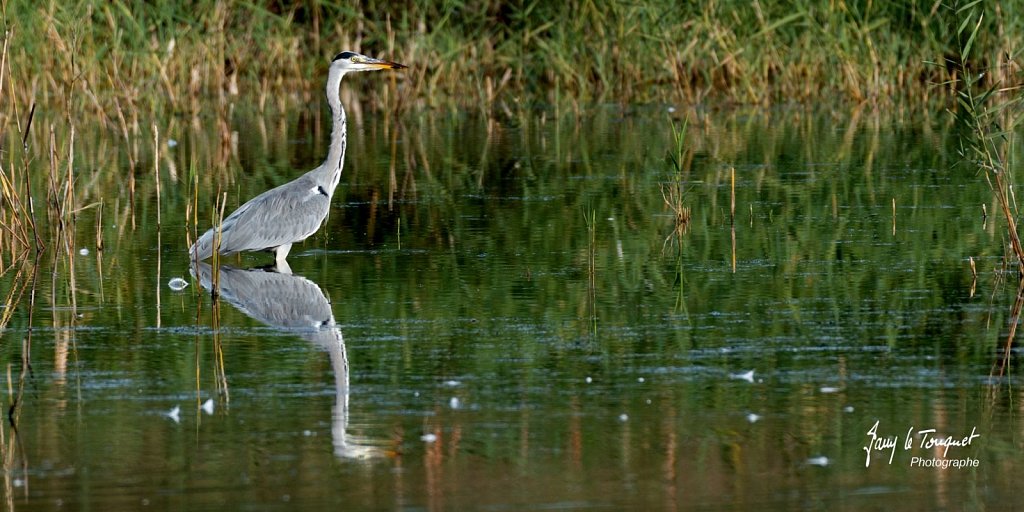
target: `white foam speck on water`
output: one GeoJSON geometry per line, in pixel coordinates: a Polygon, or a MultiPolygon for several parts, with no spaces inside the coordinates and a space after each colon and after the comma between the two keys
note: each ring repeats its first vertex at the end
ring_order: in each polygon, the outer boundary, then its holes
{"type": "Polygon", "coordinates": [[[820,392],[824,394],[828,394],[835,393],[841,390],[839,389],[841,388],[835,387],[825,386],[820,388],[820,392]]]}
{"type": "Polygon", "coordinates": [[[438,436],[432,433],[426,433],[421,436],[420,439],[426,443],[432,443],[436,441],[438,436]]]}
{"type": "Polygon", "coordinates": [[[624,422],[628,421],[629,417],[626,413],[623,413],[619,415],[618,418],[620,422],[624,422]]]}
{"type": "Polygon", "coordinates": [[[589,376],[585,378],[585,382],[588,383],[588,384],[593,382],[593,381],[592,377],[589,376]]]}
{"type": "Polygon", "coordinates": [[[457,387],[461,385],[461,382],[457,380],[446,380],[443,384],[448,387],[457,387]]]}
{"type": "Polygon", "coordinates": [[[88,256],[90,251],[89,250],[88,248],[84,248],[84,247],[79,250],[79,254],[83,256],[88,256]]]}
{"type": "Polygon", "coordinates": [[[759,415],[754,413],[749,413],[746,417],[746,418],[749,423],[755,423],[763,417],[759,415]]]}
{"type": "Polygon", "coordinates": [[[214,411],[214,401],[211,399],[207,399],[201,406],[202,411],[208,415],[212,415],[214,411]]]}
{"type": "Polygon", "coordinates": [[[750,370],[745,372],[733,374],[732,373],[729,378],[746,381],[750,383],[754,383],[754,370],[750,370]]]}
{"type": "Polygon", "coordinates": [[[168,282],[168,286],[171,290],[176,291],[180,291],[186,288],[189,283],[185,280],[179,277],[175,277],[168,282]]]}
{"type": "Polygon", "coordinates": [[[459,398],[457,397],[452,397],[449,401],[449,405],[451,409],[459,409],[461,406],[461,402],[459,398]]]}
{"type": "Polygon", "coordinates": [[[823,467],[830,465],[830,460],[825,456],[818,456],[812,457],[807,459],[806,464],[813,465],[823,467]]]}
{"type": "Polygon", "coordinates": [[[172,420],[176,423],[180,423],[180,406],[175,405],[172,409],[165,413],[165,416],[172,420]]]}

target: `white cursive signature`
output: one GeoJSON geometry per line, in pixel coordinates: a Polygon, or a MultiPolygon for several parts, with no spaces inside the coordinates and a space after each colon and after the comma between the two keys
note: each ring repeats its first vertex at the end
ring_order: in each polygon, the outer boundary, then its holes
{"type": "MultiPolygon", "coordinates": [[[[969,447],[974,440],[981,437],[977,432],[977,427],[973,427],[970,434],[961,438],[952,436],[938,437],[934,428],[915,430],[913,426],[907,430],[902,449],[909,452],[914,446],[915,437],[919,439],[918,447],[924,449],[930,449],[942,446],[942,457],[946,458],[950,447],[969,447]]],[[[880,452],[889,451],[889,464],[891,465],[899,443],[899,436],[894,435],[890,436],[879,434],[880,419],[876,421],[867,432],[868,442],[863,448],[865,452],[865,467],[870,467],[872,452],[880,452]]]]}
{"type": "Polygon", "coordinates": [[[889,463],[891,464],[896,450],[898,436],[891,436],[881,437],[876,434],[881,420],[877,420],[873,426],[866,432],[869,437],[869,443],[863,447],[866,454],[865,468],[870,465],[872,451],[881,451],[889,449],[890,453],[889,463]]]}
{"type": "Polygon", "coordinates": [[[976,432],[976,427],[973,427],[970,435],[962,438],[955,438],[951,435],[944,438],[937,438],[933,436],[937,429],[918,430],[917,435],[921,438],[920,447],[928,449],[938,446],[944,447],[943,452],[943,457],[945,457],[948,451],[951,446],[962,447],[970,446],[974,439],[981,437],[976,432]]]}

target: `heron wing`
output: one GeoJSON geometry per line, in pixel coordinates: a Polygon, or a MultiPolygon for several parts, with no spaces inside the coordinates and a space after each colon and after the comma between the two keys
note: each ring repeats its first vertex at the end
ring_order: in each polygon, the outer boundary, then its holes
{"type": "MultiPolygon", "coordinates": [[[[321,225],[328,212],[330,198],[324,189],[311,180],[298,179],[263,193],[245,203],[225,219],[221,227],[220,254],[232,254],[238,252],[271,249],[281,245],[301,241],[314,233],[321,225]]],[[[210,247],[217,229],[213,228],[204,235],[196,245],[203,246],[204,239],[210,247]]]]}

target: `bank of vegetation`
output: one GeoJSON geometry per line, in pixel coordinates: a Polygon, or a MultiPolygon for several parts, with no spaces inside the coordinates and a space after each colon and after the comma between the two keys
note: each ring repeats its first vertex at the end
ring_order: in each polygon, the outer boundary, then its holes
{"type": "MultiPolygon", "coordinates": [[[[958,51],[952,5],[933,0],[904,2],[777,0],[683,2],[670,1],[570,0],[564,2],[483,0],[322,2],[253,1],[137,2],[121,0],[48,1],[10,0],[4,3],[5,94],[23,104],[65,102],[116,123],[116,117],[132,109],[185,111],[203,106],[211,97],[247,96],[261,102],[285,99],[307,100],[319,92],[327,60],[339,50],[349,49],[397,60],[411,66],[390,88],[360,83],[375,102],[397,95],[401,105],[497,108],[540,103],[702,103],[881,102],[926,101],[948,92],[934,86],[956,76],[958,51]]],[[[976,44],[981,65],[996,79],[1010,77],[1019,70],[1011,58],[1024,37],[1023,1],[989,4],[976,44]]]]}
{"type": "MultiPolygon", "coordinates": [[[[385,108],[388,112],[425,109],[466,110],[520,119],[534,107],[579,108],[597,104],[665,104],[679,107],[735,105],[824,104],[851,109],[919,105],[957,108],[957,93],[967,83],[981,92],[999,85],[972,107],[979,120],[1020,77],[1014,48],[1024,48],[1024,0],[1004,2],[864,2],[792,0],[678,2],[665,0],[469,1],[251,1],[138,2],[122,0],[43,1],[0,0],[0,269],[6,268],[30,247],[74,249],[73,239],[40,232],[40,226],[65,235],[83,213],[128,212],[117,225],[135,227],[135,211],[146,197],[160,198],[160,174],[192,184],[188,195],[195,198],[197,190],[219,192],[237,170],[237,135],[231,127],[235,105],[255,105],[258,112],[273,106],[278,114],[296,106],[320,105],[327,62],[337,51],[349,49],[406,63],[409,69],[364,80],[350,80],[343,89],[360,93],[345,100],[350,109],[385,108]],[[186,125],[203,132],[192,145],[208,145],[215,158],[180,163],[184,168],[160,171],[161,136],[186,125]],[[106,171],[90,181],[76,173],[83,159],[106,171]],[[98,179],[115,181],[117,194],[99,194],[98,179]],[[965,34],[970,34],[971,51],[964,51],[965,34]],[[90,182],[94,192],[80,192],[90,182]]],[[[995,133],[986,122],[981,139],[995,133]]],[[[684,208],[679,196],[669,203],[684,208]]]]}

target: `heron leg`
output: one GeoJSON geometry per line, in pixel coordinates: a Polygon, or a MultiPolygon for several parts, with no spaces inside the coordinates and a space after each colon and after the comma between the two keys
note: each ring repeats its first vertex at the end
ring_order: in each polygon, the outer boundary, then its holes
{"type": "Polygon", "coordinates": [[[292,244],[290,243],[279,245],[275,250],[275,258],[278,264],[283,263],[286,259],[290,251],[292,244]]]}
{"type": "Polygon", "coordinates": [[[292,270],[286,260],[277,261],[273,268],[273,270],[281,274],[290,275],[292,274],[292,270]]]}
{"type": "Polygon", "coordinates": [[[278,272],[285,274],[291,274],[291,270],[286,260],[286,258],[290,250],[292,243],[284,244],[279,246],[274,250],[275,254],[275,266],[278,272]]]}

